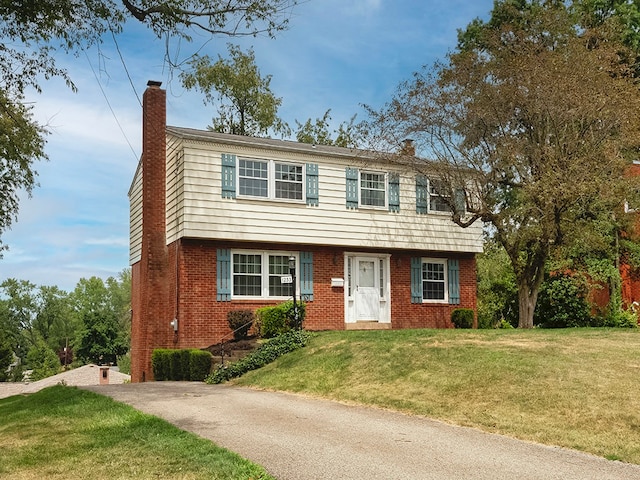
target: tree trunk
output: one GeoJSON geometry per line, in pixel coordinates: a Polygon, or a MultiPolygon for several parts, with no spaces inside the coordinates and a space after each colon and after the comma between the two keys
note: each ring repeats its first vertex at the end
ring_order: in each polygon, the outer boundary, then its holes
{"type": "Polygon", "coordinates": [[[519,319],[518,328],[533,328],[533,318],[539,290],[539,285],[530,285],[529,282],[519,282],[518,289],[519,311],[519,319]]]}

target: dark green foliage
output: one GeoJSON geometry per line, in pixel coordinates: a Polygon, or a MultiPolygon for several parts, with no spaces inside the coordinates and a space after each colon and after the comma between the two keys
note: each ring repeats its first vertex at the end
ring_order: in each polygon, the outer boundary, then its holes
{"type": "Polygon", "coordinates": [[[473,327],[474,313],[473,309],[454,309],[451,314],[451,320],[457,329],[469,329],[473,327]]]}
{"type": "Polygon", "coordinates": [[[207,351],[194,349],[190,351],[189,362],[189,379],[192,381],[204,381],[211,370],[212,357],[211,353],[207,351]]]}
{"type": "Polygon", "coordinates": [[[484,245],[484,252],[477,257],[478,299],[478,328],[497,328],[504,320],[514,325],[518,325],[518,293],[513,269],[505,250],[494,239],[486,238],[484,245]]]}
{"type": "Polygon", "coordinates": [[[587,292],[587,284],[579,278],[564,274],[555,274],[546,279],[541,288],[534,316],[534,324],[544,328],[561,328],[590,326],[591,316],[586,298],[587,292]]]}
{"type": "Polygon", "coordinates": [[[38,339],[33,347],[28,351],[27,358],[29,366],[32,370],[30,378],[33,381],[39,380],[59,373],[61,365],[56,354],[42,339],[38,339]]]}
{"type": "Polygon", "coordinates": [[[210,384],[217,384],[240,376],[249,371],[258,369],[274,361],[281,356],[285,354],[306,346],[310,338],[311,334],[302,330],[291,330],[267,341],[256,350],[239,361],[226,366],[222,366],[216,371],[207,377],[205,381],[210,384]]]}
{"type": "Polygon", "coordinates": [[[229,326],[233,332],[234,339],[238,340],[247,338],[249,330],[253,324],[255,317],[253,311],[247,309],[228,311],[227,318],[229,326]]]}
{"type": "Polygon", "coordinates": [[[117,319],[109,312],[87,312],[82,317],[84,327],[79,337],[79,346],[77,349],[78,356],[83,360],[97,364],[116,363],[116,356],[125,354],[129,348],[120,337],[117,319]]]}
{"type": "MultiPolygon", "coordinates": [[[[287,332],[295,327],[294,322],[294,305],[291,300],[275,306],[262,307],[255,312],[257,319],[257,323],[261,338],[272,338],[287,332]]],[[[297,302],[296,307],[299,319],[298,322],[300,328],[305,317],[306,311],[306,307],[304,303],[297,302]]]]}
{"type": "Polygon", "coordinates": [[[155,349],[152,353],[152,366],[155,380],[158,381],[170,380],[175,381],[202,381],[210,373],[212,356],[210,352],[196,349],[155,349]]]}
{"type": "Polygon", "coordinates": [[[7,371],[8,367],[13,361],[13,352],[10,345],[9,341],[3,338],[0,338],[0,382],[6,381],[8,376],[7,371]]]}

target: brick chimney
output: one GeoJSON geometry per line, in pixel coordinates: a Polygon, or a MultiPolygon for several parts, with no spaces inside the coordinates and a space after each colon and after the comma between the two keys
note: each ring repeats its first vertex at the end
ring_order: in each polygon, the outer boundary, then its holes
{"type": "Polygon", "coordinates": [[[402,155],[411,156],[415,156],[415,144],[413,139],[406,139],[402,141],[402,146],[401,144],[400,152],[402,155]]]}
{"type": "Polygon", "coordinates": [[[166,92],[160,88],[161,82],[149,81],[143,97],[142,140],[142,239],[139,278],[132,278],[132,289],[140,290],[131,298],[139,298],[138,307],[133,306],[131,349],[131,382],[139,382],[153,379],[151,364],[152,349],[170,346],[169,323],[172,319],[168,303],[169,295],[169,272],[168,251],[166,238],[166,92]]]}

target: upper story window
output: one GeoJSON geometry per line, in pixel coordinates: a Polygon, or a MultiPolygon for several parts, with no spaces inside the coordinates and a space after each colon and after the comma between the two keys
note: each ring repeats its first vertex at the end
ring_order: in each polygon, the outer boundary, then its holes
{"type": "Polygon", "coordinates": [[[243,159],[240,159],[238,172],[239,180],[239,194],[250,196],[268,197],[268,162],[243,159]]]}
{"type": "Polygon", "coordinates": [[[280,163],[275,163],[275,197],[278,198],[284,199],[303,200],[303,171],[301,165],[296,165],[280,163]]]}
{"type": "Polygon", "coordinates": [[[264,160],[247,159],[239,158],[238,163],[238,195],[271,199],[296,200],[303,200],[303,165],[264,160]]]}
{"type": "Polygon", "coordinates": [[[360,172],[360,200],[362,206],[382,207],[386,207],[386,174],[373,172],[360,172]]]}
{"type": "Polygon", "coordinates": [[[450,201],[450,195],[448,195],[445,184],[440,180],[434,179],[430,179],[429,184],[429,210],[433,212],[444,212],[448,213],[451,212],[450,201]]]}

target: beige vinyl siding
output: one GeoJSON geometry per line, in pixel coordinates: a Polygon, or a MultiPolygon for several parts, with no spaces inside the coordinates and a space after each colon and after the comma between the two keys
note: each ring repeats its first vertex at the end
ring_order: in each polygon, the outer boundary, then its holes
{"type": "Polygon", "coordinates": [[[166,218],[167,240],[168,244],[174,241],[181,236],[183,217],[183,202],[184,184],[183,180],[184,162],[184,153],[182,141],[178,137],[168,136],[167,141],[166,184],[166,218]]]}
{"type": "Polygon", "coordinates": [[[359,246],[375,248],[409,249],[457,252],[480,252],[482,248],[482,233],[480,224],[464,230],[452,223],[448,216],[435,214],[417,215],[415,211],[415,180],[413,176],[401,175],[400,191],[400,211],[396,213],[383,209],[361,207],[355,211],[345,207],[345,167],[349,166],[374,171],[387,171],[370,164],[364,165],[359,158],[338,158],[304,153],[268,150],[185,140],[183,159],[175,177],[182,179],[183,184],[168,182],[168,224],[169,242],[178,237],[207,238],[261,242],[280,242],[310,245],[359,246]],[[245,157],[304,164],[315,163],[319,165],[319,205],[311,207],[303,203],[242,198],[223,199],[221,193],[221,153],[230,153],[245,157]],[[180,200],[184,209],[183,218],[177,218],[174,212],[179,210],[180,200]]]}
{"type": "Polygon", "coordinates": [[[140,162],[129,192],[130,216],[130,241],[129,264],[132,265],[140,261],[141,257],[142,231],[142,162],[140,162]]]}

